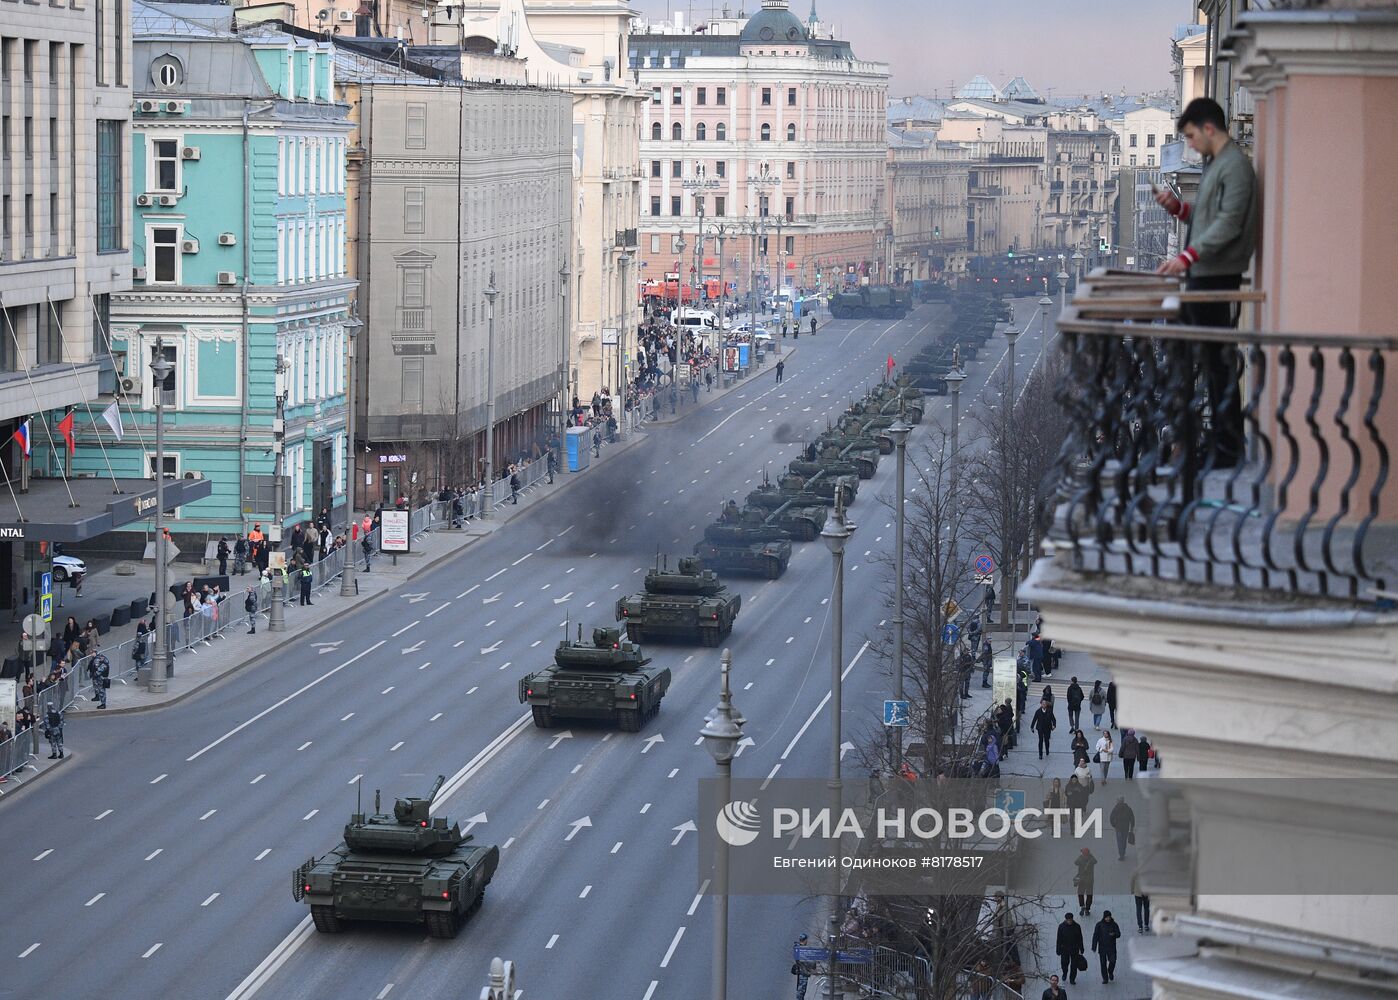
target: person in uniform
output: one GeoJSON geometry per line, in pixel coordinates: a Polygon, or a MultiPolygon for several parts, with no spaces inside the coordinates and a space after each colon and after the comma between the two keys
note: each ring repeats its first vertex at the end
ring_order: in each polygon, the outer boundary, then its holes
{"type": "Polygon", "coordinates": [[[89,676],[93,689],[93,697],[99,709],[105,709],[107,705],[107,697],[110,680],[109,676],[110,666],[109,662],[105,656],[99,653],[91,658],[87,667],[89,676]]]}
{"type": "Polygon", "coordinates": [[[48,759],[60,759],[64,758],[63,730],[64,724],[63,713],[56,707],[50,707],[47,711],[44,726],[44,736],[49,741],[52,751],[48,759]]]}
{"type": "Polygon", "coordinates": [[[726,523],[738,523],[741,519],[740,511],[735,501],[729,499],[724,507],[721,516],[721,520],[726,523]]]}
{"type": "Polygon", "coordinates": [[[299,573],[300,593],[300,606],[312,606],[311,594],[313,579],[313,574],[310,565],[303,565],[299,573]]]}

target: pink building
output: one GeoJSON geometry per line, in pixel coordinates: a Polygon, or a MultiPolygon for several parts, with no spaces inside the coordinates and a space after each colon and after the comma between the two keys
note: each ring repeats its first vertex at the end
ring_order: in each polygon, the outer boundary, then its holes
{"type": "Polygon", "coordinates": [[[773,281],[812,287],[850,269],[883,281],[889,249],[885,191],[887,64],[856,60],[848,43],[832,38],[813,15],[804,23],[789,11],[786,0],[763,0],[761,11],[748,19],[715,18],[689,29],[678,13],[672,23],[641,25],[630,37],[629,66],[650,93],[641,124],[642,197],[639,246],[640,280],[658,280],[678,269],[689,282],[697,263],[710,279],[719,273],[721,234],[723,276],[745,293],[755,272],[773,281]],[[702,255],[695,252],[702,228],[702,255]],[[677,248],[683,235],[683,261],[677,248]]]}

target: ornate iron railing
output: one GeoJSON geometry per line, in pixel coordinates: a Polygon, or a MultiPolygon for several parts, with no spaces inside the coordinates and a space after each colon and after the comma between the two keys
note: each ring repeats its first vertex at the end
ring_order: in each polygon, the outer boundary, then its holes
{"type": "Polygon", "coordinates": [[[1058,396],[1070,417],[1071,431],[1047,484],[1042,520],[1048,542],[1069,553],[1073,567],[1084,572],[1121,573],[1247,589],[1373,601],[1398,555],[1391,531],[1398,516],[1398,497],[1389,482],[1389,443],[1398,425],[1398,407],[1384,396],[1386,370],[1398,338],[1248,332],[1224,328],[1167,324],[1186,305],[1260,300],[1259,293],[1179,293],[1178,286],[1098,271],[1058,321],[1068,368],[1058,396]]]}

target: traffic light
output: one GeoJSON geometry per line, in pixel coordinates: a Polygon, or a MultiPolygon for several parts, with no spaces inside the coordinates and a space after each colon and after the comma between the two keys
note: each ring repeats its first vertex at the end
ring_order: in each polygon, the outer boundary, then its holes
{"type": "Polygon", "coordinates": [[[940,238],[940,226],[934,226],[934,238],[940,238]]]}
{"type": "Polygon", "coordinates": [[[1099,238],[1099,251],[1106,254],[1109,250],[1109,244],[1107,238],[1099,238]]]}

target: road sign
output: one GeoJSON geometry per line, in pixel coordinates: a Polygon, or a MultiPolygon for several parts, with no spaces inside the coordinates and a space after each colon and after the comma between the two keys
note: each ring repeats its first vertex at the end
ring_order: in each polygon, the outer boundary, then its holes
{"type": "Polygon", "coordinates": [[[975,567],[978,573],[982,575],[993,574],[995,565],[993,558],[987,554],[982,554],[977,557],[975,561],[975,567]]]}
{"type": "Polygon", "coordinates": [[[48,648],[50,636],[48,625],[40,615],[31,613],[25,616],[22,625],[24,636],[21,642],[24,652],[32,652],[43,651],[48,648]]]}
{"type": "Polygon", "coordinates": [[[835,955],[837,962],[848,964],[871,964],[873,956],[873,948],[852,948],[850,949],[837,950],[835,955]]]}
{"type": "Polygon", "coordinates": [[[987,585],[992,584],[994,579],[993,574],[985,574],[983,575],[978,575],[976,578],[977,583],[981,585],[987,585]]]}
{"type": "Polygon", "coordinates": [[[956,601],[950,599],[945,602],[943,610],[944,616],[949,619],[954,618],[960,609],[956,601]]]}
{"type": "Polygon", "coordinates": [[[956,623],[949,622],[942,629],[941,636],[943,644],[947,646],[953,646],[959,641],[960,635],[960,628],[956,623]]]}
{"type": "Polygon", "coordinates": [[[996,808],[1004,811],[1013,816],[1026,807],[1026,792],[1021,789],[999,789],[996,794],[996,808]]]}
{"type": "Polygon", "coordinates": [[[830,955],[829,949],[822,947],[802,946],[798,945],[793,947],[793,957],[796,962],[817,963],[829,961],[830,955]]]}
{"type": "Polygon", "coordinates": [[[909,700],[884,700],[884,710],[883,721],[886,726],[905,727],[909,726],[909,700]]]}
{"type": "Polygon", "coordinates": [[[44,622],[53,622],[53,594],[52,573],[46,572],[41,575],[40,614],[44,622]]]}

